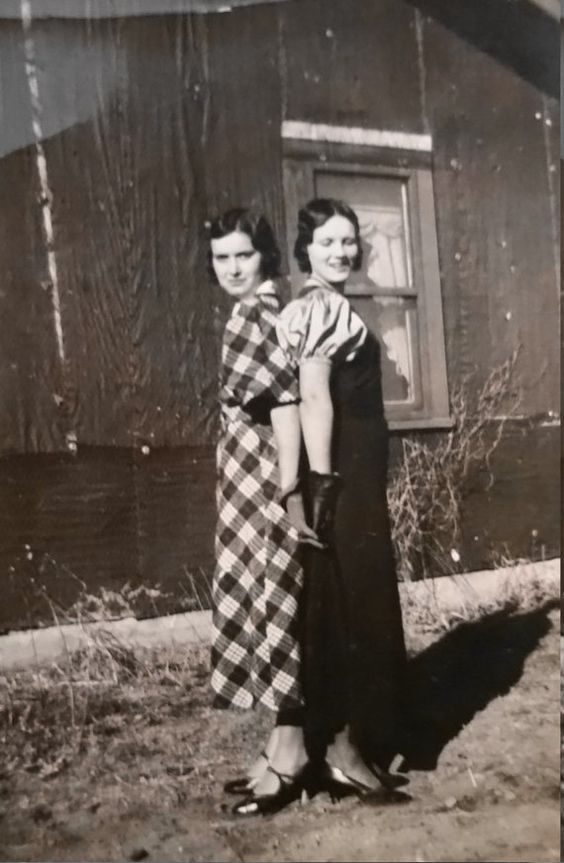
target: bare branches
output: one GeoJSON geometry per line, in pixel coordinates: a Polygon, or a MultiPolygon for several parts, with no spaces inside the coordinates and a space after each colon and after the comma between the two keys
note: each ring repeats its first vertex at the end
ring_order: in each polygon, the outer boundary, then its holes
{"type": "Polygon", "coordinates": [[[488,489],[494,483],[490,459],[502,439],[506,422],[515,415],[520,402],[520,393],[512,390],[513,374],[518,355],[517,349],[504,363],[492,370],[480,388],[475,387],[473,376],[469,377],[451,394],[451,414],[454,420],[454,427],[431,442],[421,433],[402,439],[401,456],[388,485],[388,500],[392,524],[392,536],[395,548],[400,579],[404,580],[451,573],[453,559],[460,536],[461,504],[469,488],[479,475],[486,473],[488,489]]]}

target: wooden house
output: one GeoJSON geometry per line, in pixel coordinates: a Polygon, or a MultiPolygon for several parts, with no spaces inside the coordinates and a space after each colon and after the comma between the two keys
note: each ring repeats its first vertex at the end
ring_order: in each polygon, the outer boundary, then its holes
{"type": "Polygon", "coordinates": [[[204,222],[209,216],[237,203],[258,207],[270,217],[284,248],[286,270],[292,274],[291,246],[297,205],[316,193],[344,197],[357,208],[363,227],[366,264],[350,295],[382,338],[386,406],[396,452],[403,436],[418,433],[440,441],[452,425],[451,395],[466,380],[477,392],[490,372],[519,349],[514,372],[520,395],[517,410],[499,409],[504,432],[491,464],[493,483],[478,483],[464,505],[458,569],[493,566],[500,549],[511,558],[555,556],[559,540],[559,354],[558,11],[553,0],[206,0],[3,0],[0,10],[0,575],[3,595],[1,628],[35,625],[48,617],[46,599],[65,607],[81,593],[158,587],[169,599],[154,603],[153,612],[186,607],[213,564],[214,490],[218,354],[228,303],[206,275],[204,222]]]}

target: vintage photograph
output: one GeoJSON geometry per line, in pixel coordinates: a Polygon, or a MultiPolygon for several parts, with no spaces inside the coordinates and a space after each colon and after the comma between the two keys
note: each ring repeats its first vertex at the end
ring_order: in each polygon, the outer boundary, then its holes
{"type": "Polygon", "coordinates": [[[561,812],[560,647],[560,10],[557,0],[0,0],[0,861],[412,861],[559,861],[561,812]]]}

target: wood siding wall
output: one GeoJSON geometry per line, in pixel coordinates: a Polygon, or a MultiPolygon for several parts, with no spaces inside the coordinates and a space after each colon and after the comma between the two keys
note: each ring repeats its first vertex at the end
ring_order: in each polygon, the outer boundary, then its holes
{"type": "MultiPolygon", "coordinates": [[[[58,280],[65,359],[60,359],[42,223],[40,191],[21,28],[17,21],[0,21],[0,111],[10,128],[0,152],[0,571],[9,573],[16,597],[29,573],[28,546],[89,585],[158,582],[174,590],[184,571],[211,567],[213,547],[213,447],[217,431],[216,380],[221,331],[229,305],[207,278],[203,224],[209,214],[243,201],[266,211],[284,240],[280,126],[283,119],[432,133],[434,142],[434,178],[450,385],[477,368],[477,382],[520,345],[518,369],[526,427],[509,435],[500,456],[497,487],[468,510],[467,566],[486,561],[492,544],[506,542],[514,553],[528,553],[531,528],[540,530],[547,552],[557,550],[558,536],[556,501],[556,430],[547,414],[558,410],[557,103],[503,55],[500,60],[410,3],[396,0],[293,0],[214,15],[186,15],[91,21],[39,21],[33,27],[58,280]],[[520,504],[524,495],[538,511],[536,521],[520,504]]],[[[29,612],[15,597],[6,609],[6,621],[21,623],[29,612]]]]}

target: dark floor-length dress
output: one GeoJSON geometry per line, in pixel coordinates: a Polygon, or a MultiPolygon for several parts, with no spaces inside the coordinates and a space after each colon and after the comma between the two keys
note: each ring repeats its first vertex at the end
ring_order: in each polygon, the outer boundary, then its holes
{"type": "Polygon", "coordinates": [[[316,354],[331,354],[331,391],[334,410],[333,469],[341,476],[342,486],[336,512],[333,548],[326,552],[308,549],[304,563],[305,581],[301,602],[302,624],[302,681],[306,708],[305,741],[312,758],[321,758],[334,733],[349,724],[352,738],[367,761],[374,761],[386,769],[401,745],[404,722],[404,692],[406,654],[386,495],[388,448],[388,431],[383,409],[379,343],[365,328],[363,344],[347,360],[347,327],[342,325],[343,318],[354,322],[355,315],[345,297],[327,297],[328,289],[306,283],[301,296],[287,307],[282,327],[286,347],[297,360],[316,354]],[[318,334],[324,317],[331,350],[325,350],[323,337],[318,334]],[[316,331],[315,338],[297,337],[297,332],[305,326],[316,331]],[[326,307],[342,304],[339,325],[326,307]],[[319,294],[325,292],[325,313],[319,294]]]}

